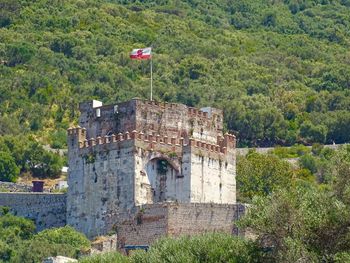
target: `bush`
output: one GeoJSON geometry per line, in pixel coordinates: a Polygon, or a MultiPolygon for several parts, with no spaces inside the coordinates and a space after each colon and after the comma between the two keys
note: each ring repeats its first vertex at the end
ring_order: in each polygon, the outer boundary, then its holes
{"type": "Polygon", "coordinates": [[[14,159],[9,153],[5,152],[0,152],[0,181],[15,182],[17,179],[19,175],[20,170],[16,164],[15,160],[14,159]]]}
{"type": "Polygon", "coordinates": [[[67,147],[66,142],[67,139],[66,135],[66,131],[61,130],[53,133],[51,137],[51,147],[55,149],[61,149],[67,147]]]}
{"type": "Polygon", "coordinates": [[[14,234],[20,238],[23,239],[29,239],[33,234],[35,230],[35,226],[33,222],[31,220],[20,217],[15,216],[9,213],[0,216],[0,240],[5,240],[9,237],[11,238],[14,234]]]}
{"type": "Polygon", "coordinates": [[[190,237],[181,237],[177,239],[169,238],[164,238],[156,242],[147,253],[143,251],[138,251],[133,254],[131,258],[131,262],[138,263],[187,262],[209,262],[221,263],[232,262],[258,262],[258,250],[252,241],[249,241],[239,237],[234,237],[228,234],[213,233],[190,237]]]}
{"type": "Polygon", "coordinates": [[[312,146],[312,153],[315,155],[320,155],[324,147],[324,145],[318,143],[314,143],[312,146]]]}
{"type": "Polygon", "coordinates": [[[18,64],[22,64],[27,62],[31,59],[34,54],[34,47],[27,43],[18,43],[16,44],[12,44],[8,45],[6,50],[6,54],[8,61],[7,60],[7,65],[11,66],[15,66],[18,64]]]}
{"type": "Polygon", "coordinates": [[[264,196],[269,194],[277,188],[290,186],[292,183],[293,172],[289,163],[276,157],[278,156],[260,154],[253,152],[244,157],[241,157],[237,162],[237,184],[239,201],[248,202],[256,195],[264,196]]]}
{"type": "Polygon", "coordinates": [[[39,143],[35,142],[31,142],[24,152],[24,156],[23,157],[25,161],[25,170],[30,171],[33,176],[41,178],[54,178],[59,176],[63,165],[63,158],[57,154],[50,152],[46,151],[39,143]]]}
{"type": "Polygon", "coordinates": [[[36,235],[31,239],[24,242],[23,246],[20,250],[18,258],[19,258],[21,262],[41,262],[45,258],[51,256],[55,256],[60,255],[75,258],[79,256],[81,251],[85,251],[90,248],[90,242],[83,234],[78,232],[71,227],[65,226],[66,227],[48,229],[41,232],[36,235]]]}
{"type": "Polygon", "coordinates": [[[6,207],[0,207],[0,262],[41,262],[45,257],[60,255],[77,258],[80,254],[80,251],[85,251],[90,248],[90,241],[82,234],[76,231],[72,227],[66,226],[66,227],[47,229],[35,235],[35,226],[33,221],[10,214],[6,207]]]}
{"type": "Polygon", "coordinates": [[[131,260],[128,258],[117,252],[113,252],[109,253],[105,253],[97,255],[90,256],[81,258],[79,261],[79,262],[84,263],[131,263],[131,260]]]}
{"type": "Polygon", "coordinates": [[[79,262],[84,263],[112,263],[116,262],[121,263],[161,263],[165,262],[192,263],[203,263],[250,262],[252,263],[259,262],[260,251],[254,242],[238,237],[233,237],[232,235],[220,233],[210,233],[201,235],[189,237],[185,236],[177,238],[162,238],[152,245],[148,252],[141,250],[133,251],[130,257],[125,257],[116,252],[97,255],[80,259],[79,262]]]}
{"type": "Polygon", "coordinates": [[[312,155],[308,154],[307,154],[300,157],[299,162],[300,167],[308,170],[313,174],[315,174],[317,171],[317,161],[312,155]]]}

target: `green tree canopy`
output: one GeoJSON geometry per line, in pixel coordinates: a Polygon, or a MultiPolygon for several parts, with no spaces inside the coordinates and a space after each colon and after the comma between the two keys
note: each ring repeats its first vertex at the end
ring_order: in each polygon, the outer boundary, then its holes
{"type": "Polygon", "coordinates": [[[265,1],[261,0],[223,1],[214,0],[192,1],[126,1],[122,0],[106,1],[80,0],[54,1],[0,0],[0,75],[1,79],[0,110],[0,135],[32,134],[43,143],[59,147],[66,146],[62,135],[69,125],[78,120],[77,102],[92,99],[99,99],[105,103],[118,102],[136,97],[149,98],[149,61],[131,61],[128,56],[131,48],[153,46],[154,98],[161,101],[179,102],[198,107],[214,106],[225,110],[225,127],[237,135],[239,146],[254,146],[291,145],[295,143],[340,143],[349,142],[350,79],[349,48],[350,7],[347,0],[319,1],[312,0],[294,1],[265,1]]]}
{"type": "Polygon", "coordinates": [[[14,159],[9,153],[0,151],[0,181],[15,182],[19,175],[20,169],[18,168],[14,159]]]}
{"type": "Polygon", "coordinates": [[[350,215],[350,211],[348,207],[334,196],[331,192],[325,191],[321,191],[315,187],[303,183],[293,189],[285,190],[287,189],[278,190],[269,196],[265,197],[255,197],[246,217],[240,222],[240,227],[248,227],[257,237],[257,241],[261,246],[272,251],[263,255],[263,262],[309,262],[319,262],[323,260],[331,262],[337,258],[346,257],[341,253],[347,253],[350,248],[349,230],[350,215]]]}
{"type": "Polygon", "coordinates": [[[246,157],[239,157],[237,164],[237,187],[239,195],[238,196],[241,201],[250,201],[255,196],[265,196],[271,194],[275,190],[281,187],[286,187],[291,186],[293,177],[293,172],[289,163],[273,155],[265,155],[254,152],[249,153],[246,157]]]}

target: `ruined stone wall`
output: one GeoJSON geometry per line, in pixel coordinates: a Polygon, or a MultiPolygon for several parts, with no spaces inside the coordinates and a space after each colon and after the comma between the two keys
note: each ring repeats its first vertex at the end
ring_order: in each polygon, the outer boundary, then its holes
{"type": "Polygon", "coordinates": [[[215,204],[209,203],[199,204],[193,203],[191,204],[168,204],[168,216],[167,233],[169,236],[190,235],[199,234],[209,232],[220,232],[232,234],[238,234],[237,228],[233,223],[245,214],[245,206],[241,204],[215,204]]]}
{"type": "Polygon", "coordinates": [[[33,193],[0,193],[0,206],[5,206],[10,207],[14,214],[18,216],[24,217],[29,219],[34,220],[36,226],[38,231],[49,228],[54,227],[63,227],[66,223],[66,195],[64,194],[33,193]]]}
{"type": "Polygon", "coordinates": [[[112,228],[118,213],[120,209],[127,209],[134,206],[134,173],[135,169],[134,146],[134,141],[130,140],[126,140],[122,142],[112,144],[98,144],[93,147],[80,149],[75,156],[70,156],[68,184],[69,184],[67,214],[68,218],[67,223],[73,226],[90,237],[107,234],[112,228]]]}
{"type": "Polygon", "coordinates": [[[227,204],[200,204],[168,203],[158,203],[160,204],[147,205],[136,207],[133,211],[128,214],[124,214],[119,220],[117,224],[118,247],[121,248],[125,245],[149,245],[158,239],[165,236],[170,236],[191,235],[200,234],[208,232],[221,232],[236,235],[240,233],[234,223],[245,213],[245,206],[240,204],[229,205],[227,204]]]}
{"type": "Polygon", "coordinates": [[[85,102],[80,104],[79,107],[81,114],[79,120],[79,125],[87,129],[87,138],[95,138],[99,136],[104,137],[102,136],[114,134],[123,133],[127,131],[131,132],[131,131],[136,129],[136,100],[132,100],[130,101],[121,103],[113,105],[108,105],[96,107],[93,107],[92,102],[85,102]]]}
{"type": "Polygon", "coordinates": [[[128,213],[121,214],[116,225],[117,236],[118,240],[118,247],[121,248],[125,245],[150,245],[158,239],[162,237],[167,235],[168,208],[166,204],[155,204],[151,205],[145,205],[141,207],[136,207],[128,213]]]}
{"type": "Polygon", "coordinates": [[[189,137],[208,142],[215,143],[218,135],[222,135],[223,123],[223,114],[221,110],[208,107],[201,110],[195,109],[182,104],[168,103],[161,103],[138,99],[132,99],[131,101],[110,105],[94,107],[93,102],[80,103],[80,107],[81,114],[79,120],[79,125],[86,128],[88,138],[102,137],[107,135],[130,132],[134,130],[141,131],[148,135],[149,134],[179,138],[183,137],[187,143],[189,137]]]}

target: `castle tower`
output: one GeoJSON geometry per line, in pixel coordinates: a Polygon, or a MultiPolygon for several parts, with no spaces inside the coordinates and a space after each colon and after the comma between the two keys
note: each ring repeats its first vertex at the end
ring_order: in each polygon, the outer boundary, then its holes
{"type": "Polygon", "coordinates": [[[93,101],[80,104],[80,112],[79,127],[68,130],[69,164],[69,190],[67,196],[67,223],[91,237],[108,233],[115,226],[120,213],[127,213],[138,206],[171,202],[190,204],[195,203],[236,204],[236,195],[235,170],[236,166],[235,145],[235,136],[223,133],[223,114],[221,110],[208,107],[200,110],[180,104],[162,103],[138,99],[134,99],[127,102],[104,106],[101,102],[93,101]]]}

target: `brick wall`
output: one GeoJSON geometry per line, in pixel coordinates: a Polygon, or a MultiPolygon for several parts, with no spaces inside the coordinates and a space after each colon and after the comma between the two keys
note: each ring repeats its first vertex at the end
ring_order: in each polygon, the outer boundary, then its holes
{"type": "Polygon", "coordinates": [[[34,220],[38,231],[40,231],[47,228],[64,226],[66,223],[66,195],[64,194],[31,193],[0,193],[0,206],[5,206],[10,207],[15,215],[24,217],[30,219],[34,220]]]}

